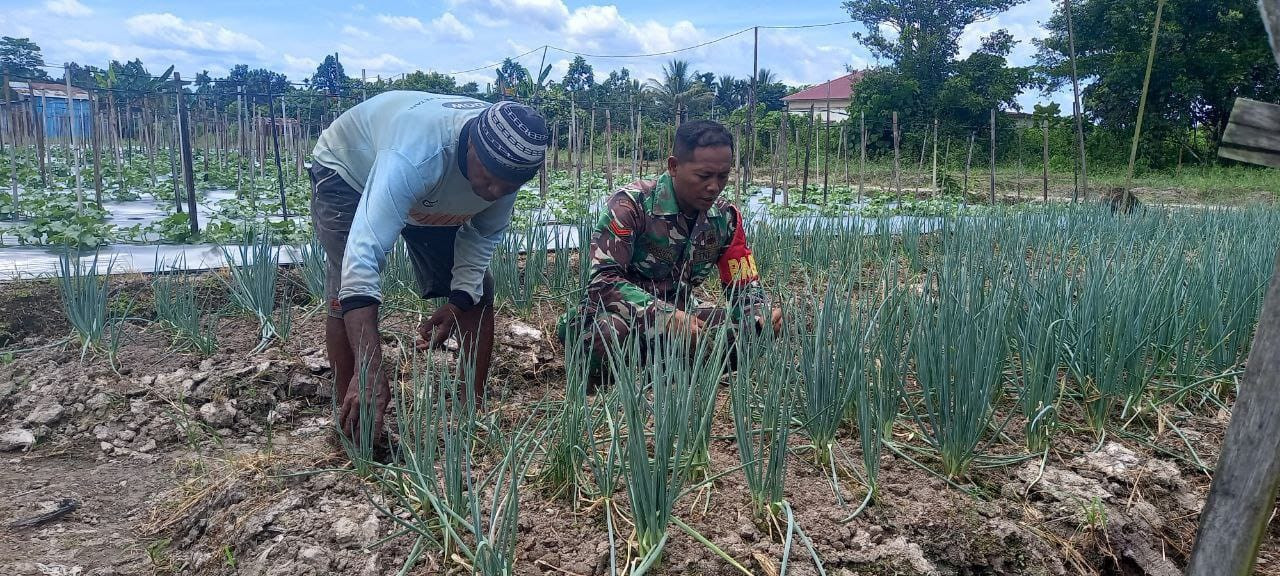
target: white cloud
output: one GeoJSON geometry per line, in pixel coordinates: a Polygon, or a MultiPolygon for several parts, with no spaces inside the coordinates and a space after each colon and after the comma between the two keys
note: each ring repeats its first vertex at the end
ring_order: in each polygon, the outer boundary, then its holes
{"type": "Polygon", "coordinates": [[[135,59],[141,59],[145,63],[151,63],[164,62],[176,64],[187,64],[192,62],[191,55],[185,51],[172,49],[154,49],[132,44],[122,44],[100,41],[89,41],[72,38],[64,41],[63,45],[70,51],[70,60],[87,61],[118,60],[122,62],[135,59]]]}
{"type": "Polygon", "coordinates": [[[284,63],[284,68],[282,72],[291,79],[300,79],[308,77],[314,74],[319,64],[317,60],[305,57],[297,57],[285,52],[282,56],[284,63]]]}
{"type": "Polygon", "coordinates": [[[616,6],[589,5],[575,9],[565,22],[561,30],[569,47],[581,51],[602,54],[652,53],[668,51],[689,46],[704,41],[706,35],[701,32],[689,21],[680,21],[669,25],[651,20],[635,24],[623,17],[616,6]]]}
{"type": "Polygon", "coordinates": [[[356,38],[367,39],[371,37],[370,33],[362,29],[350,25],[346,25],[341,29],[342,34],[356,38]]]}
{"type": "Polygon", "coordinates": [[[47,0],[45,3],[45,9],[51,13],[57,15],[71,17],[84,17],[92,14],[94,11],[77,0],[47,0]]]}
{"type": "Polygon", "coordinates": [[[418,67],[398,56],[386,52],[372,56],[366,55],[350,47],[340,45],[339,50],[342,55],[342,62],[348,76],[359,79],[361,69],[365,70],[367,78],[372,78],[380,75],[384,77],[415,71],[418,67]]]}
{"type": "Polygon", "coordinates": [[[558,30],[569,16],[569,11],[563,0],[453,0],[449,3],[454,6],[473,8],[476,14],[485,14],[485,18],[479,20],[483,26],[500,22],[515,23],[519,25],[536,24],[547,30],[558,30]]]}
{"type": "Polygon", "coordinates": [[[451,12],[446,12],[440,17],[432,20],[432,29],[438,34],[448,39],[467,41],[471,40],[474,36],[472,30],[462,23],[451,12]]]}
{"type": "Polygon", "coordinates": [[[262,44],[248,35],[233,31],[212,22],[186,21],[170,13],[151,13],[138,15],[128,18],[125,22],[126,28],[131,35],[159,47],[169,47],[181,49],[193,49],[217,52],[255,52],[264,49],[262,44]]]}
{"type": "Polygon", "coordinates": [[[425,33],[426,29],[420,20],[415,17],[409,16],[394,16],[383,14],[379,14],[376,19],[383,24],[394,30],[403,31],[413,31],[421,33],[425,33]]]}

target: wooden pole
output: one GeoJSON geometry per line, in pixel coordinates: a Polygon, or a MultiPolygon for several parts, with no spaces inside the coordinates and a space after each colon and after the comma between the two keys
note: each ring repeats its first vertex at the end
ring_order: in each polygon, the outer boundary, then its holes
{"type": "Polygon", "coordinates": [[[768,137],[771,150],[770,157],[770,184],[771,204],[776,198],[777,191],[778,151],[778,144],[776,135],[768,137]]]}
{"type": "Polygon", "coordinates": [[[274,109],[274,95],[268,94],[271,137],[273,148],[274,159],[277,170],[277,177],[279,189],[280,199],[281,216],[287,219],[289,216],[287,208],[287,202],[284,185],[282,164],[280,156],[278,129],[278,125],[274,109]]]}
{"type": "Polygon", "coordinates": [[[76,207],[77,216],[83,212],[83,196],[82,181],[76,135],[76,126],[72,93],[71,74],[69,64],[64,67],[64,75],[66,91],[67,119],[69,123],[70,145],[69,151],[72,159],[73,173],[75,181],[76,207]]]}
{"type": "Polygon", "coordinates": [[[990,111],[990,143],[989,147],[990,151],[990,204],[995,207],[996,201],[996,194],[995,189],[996,177],[995,173],[996,169],[996,111],[993,107],[990,111]]]}
{"type": "Polygon", "coordinates": [[[920,185],[923,179],[923,166],[926,155],[928,140],[927,130],[921,143],[920,154],[917,169],[917,175],[913,182],[913,194],[918,197],[920,185]]]}
{"type": "MultiPolygon", "coordinates": [[[[1242,576],[1253,574],[1258,550],[1273,512],[1280,476],[1280,338],[1280,274],[1272,278],[1246,365],[1244,379],[1233,407],[1230,423],[1213,478],[1209,495],[1199,520],[1198,533],[1186,572],[1188,576],[1242,576]]],[[[1280,254],[1276,267],[1280,270],[1280,254]]]]}
{"type": "MultiPolygon", "coordinates": [[[[1272,278],[1252,343],[1244,377],[1214,474],[1208,499],[1199,519],[1198,533],[1186,572],[1187,576],[1244,576],[1253,573],[1257,554],[1273,511],[1280,480],[1280,395],[1276,392],[1280,379],[1280,274],[1272,278]]],[[[1262,0],[1259,5],[1276,60],[1280,65],[1280,7],[1274,0],[1262,0]]],[[[1280,252],[1275,267],[1280,270],[1280,252]]]]}
{"type": "Polygon", "coordinates": [[[190,133],[188,112],[185,101],[180,74],[175,71],[174,76],[178,114],[177,120],[179,135],[179,143],[181,150],[183,180],[186,188],[188,215],[193,237],[199,234],[198,214],[197,210],[190,133]]]}
{"type": "Polygon", "coordinates": [[[32,115],[36,135],[37,149],[37,161],[42,187],[48,187],[48,182],[46,160],[46,148],[45,119],[48,113],[47,106],[44,96],[40,96],[40,100],[41,104],[39,113],[35,113],[35,99],[31,99],[32,115]]]}
{"type": "Polygon", "coordinates": [[[114,94],[111,75],[107,75],[108,101],[108,122],[112,137],[112,155],[116,167],[117,189],[120,196],[124,196],[126,186],[120,140],[123,135],[120,123],[120,115],[117,109],[114,94]]]}
{"type": "MultiPolygon", "coordinates": [[[[170,165],[170,172],[176,212],[180,214],[183,210],[182,205],[183,197],[181,189],[183,182],[183,170],[185,158],[177,158],[177,154],[181,137],[181,124],[179,120],[182,104],[179,87],[175,94],[175,104],[174,121],[170,123],[168,133],[167,152],[170,165]]],[[[179,79],[175,77],[175,82],[179,79]]]]}
{"type": "Polygon", "coordinates": [[[858,195],[858,202],[861,203],[864,193],[865,174],[866,152],[866,142],[867,134],[865,122],[865,111],[860,111],[860,155],[859,172],[858,195]]]}
{"type": "Polygon", "coordinates": [[[830,144],[830,110],[831,100],[830,93],[832,84],[828,81],[825,105],[825,117],[823,155],[823,204],[826,205],[828,201],[829,172],[830,166],[830,152],[829,148],[830,144]]]}
{"type": "MultiPolygon", "coordinates": [[[[13,137],[14,143],[9,148],[10,173],[11,177],[11,211],[10,216],[13,221],[19,219],[19,196],[18,175],[16,153],[16,140],[17,132],[11,118],[10,119],[10,133],[13,137]]],[[[3,78],[3,97],[6,114],[10,109],[9,79],[8,71],[6,71],[3,78]]]]}
{"type": "Polygon", "coordinates": [[[237,175],[237,199],[243,198],[244,163],[247,145],[245,131],[245,110],[244,85],[237,86],[237,125],[238,147],[239,149],[236,161],[237,175]]]}
{"type": "Polygon", "coordinates": [[[892,114],[892,132],[894,152],[893,165],[893,177],[894,187],[897,197],[897,201],[901,204],[902,198],[902,193],[900,179],[900,135],[898,121],[898,114],[895,110],[892,114]]]}
{"type": "Polygon", "coordinates": [[[1042,120],[1043,142],[1042,177],[1042,193],[1044,202],[1048,202],[1048,195],[1049,187],[1048,183],[1049,163],[1049,143],[1048,120],[1042,120]]]}
{"type": "Polygon", "coordinates": [[[98,114],[97,97],[91,92],[87,92],[89,96],[90,116],[90,139],[93,157],[93,172],[96,206],[101,209],[103,204],[102,199],[103,186],[101,161],[100,140],[101,127],[98,121],[98,114]]]}
{"type": "Polygon", "coordinates": [[[616,156],[613,144],[612,136],[611,117],[611,112],[607,107],[605,110],[605,148],[607,152],[605,169],[606,189],[606,193],[612,193],[614,189],[614,170],[616,167],[616,156]]]}
{"type": "MultiPolygon", "coordinates": [[[[1087,156],[1083,132],[1082,109],[1076,63],[1072,9],[1071,0],[1064,0],[1064,10],[1067,19],[1069,46],[1069,56],[1071,67],[1073,90],[1073,112],[1076,128],[1076,138],[1078,145],[1080,172],[1079,191],[1083,193],[1083,200],[1088,201],[1087,156]]],[[[1073,191],[1073,201],[1076,199],[1073,191]]]]}
{"type": "Polygon", "coordinates": [[[816,147],[816,129],[814,113],[816,107],[811,103],[809,111],[809,126],[815,133],[815,140],[812,147],[807,137],[805,143],[805,151],[804,166],[802,188],[802,203],[807,203],[808,184],[810,165],[810,157],[813,147],[816,147]]]}
{"type": "Polygon", "coordinates": [[[746,131],[750,138],[747,150],[747,157],[745,165],[745,176],[744,181],[749,184],[752,180],[753,176],[752,170],[755,153],[756,138],[755,125],[758,84],[758,26],[753,28],[753,71],[750,85],[749,102],[749,110],[746,131]]]}
{"type": "Polygon", "coordinates": [[[934,193],[936,194],[938,190],[938,182],[937,178],[938,174],[938,135],[939,121],[937,117],[935,116],[933,124],[933,138],[932,161],[932,168],[931,187],[934,193]]]}
{"type": "MultiPolygon", "coordinates": [[[[790,113],[788,110],[783,110],[780,117],[779,141],[779,158],[780,168],[782,172],[781,177],[781,191],[783,198],[783,205],[787,206],[788,196],[787,190],[790,171],[790,157],[787,144],[789,131],[788,120],[790,113]]],[[[777,198],[777,188],[771,197],[771,202],[776,202],[777,198]]]]}
{"type": "Polygon", "coordinates": [[[1165,0],[1158,0],[1145,73],[1140,97],[1138,114],[1131,146],[1126,180],[1125,191],[1127,192],[1131,189],[1136,157],[1143,121],[1151,74],[1154,62],[1155,50],[1157,45],[1158,35],[1165,0]]]}
{"type": "Polygon", "coordinates": [[[734,172],[737,179],[737,183],[735,192],[736,198],[736,204],[740,206],[742,197],[742,188],[744,180],[742,171],[741,160],[741,127],[735,124],[733,137],[735,142],[734,151],[734,172]]]}
{"type": "Polygon", "coordinates": [[[558,144],[559,127],[559,123],[557,122],[552,125],[552,165],[551,169],[554,171],[559,171],[559,160],[560,152],[558,144]]]}
{"type": "Polygon", "coordinates": [[[596,115],[596,110],[592,107],[590,118],[590,124],[586,129],[588,132],[588,153],[589,173],[594,177],[596,173],[594,146],[594,142],[596,135],[595,129],[596,115]]]}
{"type": "Polygon", "coordinates": [[[968,196],[968,182],[971,165],[973,150],[975,142],[975,133],[971,132],[970,142],[966,162],[963,183],[963,190],[965,195],[968,196]]]}

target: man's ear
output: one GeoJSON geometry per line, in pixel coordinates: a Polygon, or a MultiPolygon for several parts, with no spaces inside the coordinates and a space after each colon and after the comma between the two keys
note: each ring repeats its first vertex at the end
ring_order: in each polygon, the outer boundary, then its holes
{"type": "Polygon", "coordinates": [[[678,159],[674,155],[667,157],[667,169],[670,174],[674,177],[678,167],[679,163],[678,159]]]}

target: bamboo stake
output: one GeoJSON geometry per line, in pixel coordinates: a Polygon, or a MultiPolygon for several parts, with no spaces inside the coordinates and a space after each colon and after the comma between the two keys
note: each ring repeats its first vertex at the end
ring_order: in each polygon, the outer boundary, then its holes
{"type": "MultiPolygon", "coordinates": [[[[18,175],[16,153],[16,136],[17,132],[14,128],[13,124],[10,124],[10,133],[14,136],[15,144],[9,148],[10,171],[11,181],[11,211],[10,215],[11,219],[16,221],[19,217],[19,196],[18,175]]],[[[3,80],[3,96],[6,113],[10,109],[9,79],[8,72],[5,72],[3,80]]]]}
{"type": "Polygon", "coordinates": [[[604,112],[605,114],[605,148],[607,152],[605,169],[606,187],[606,192],[610,193],[613,191],[614,173],[616,166],[616,151],[613,144],[611,121],[611,112],[607,107],[604,112]]]}
{"type": "Polygon", "coordinates": [[[1043,137],[1042,183],[1043,202],[1047,202],[1049,188],[1048,184],[1049,162],[1049,144],[1048,121],[1043,119],[1042,123],[1043,137]]]}
{"type": "Polygon", "coordinates": [[[75,120],[70,68],[69,64],[64,67],[64,75],[66,91],[67,116],[69,124],[70,143],[69,154],[72,160],[75,183],[76,203],[77,216],[83,213],[83,192],[76,136],[76,124],[75,120]]]}
{"type": "Polygon", "coordinates": [[[894,152],[893,171],[893,176],[894,186],[897,197],[897,201],[901,204],[902,198],[902,193],[900,179],[900,135],[898,121],[898,114],[895,110],[892,114],[892,131],[894,152]]]}
{"type": "Polygon", "coordinates": [[[93,174],[96,206],[101,209],[103,205],[102,198],[103,187],[102,174],[100,144],[100,134],[101,128],[98,122],[98,113],[97,98],[93,93],[88,92],[89,97],[90,115],[90,138],[93,157],[93,174]]]}
{"type": "Polygon", "coordinates": [[[933,136],[932,159],[932,168],[931,187],[935,195],[938,191],[938,134],[939,120],[935,115],[933,126],[933,136]]]}
{"type": "Polygon", "coordinates": [[[996,111],[993,107],[990,111],[990,204],[995,207],[996,201],[996,144],[996,111]]]}
{"type": "MultiPolygon", "coordinates": [[[[792,115],[787,111],[782,109],[782,115],[778,121],[778,137],[780,150],[778,158],[778,163],[782,164],[782,205],[787,206],[787,179],[791,174],[791,152],[787,150],[787,132],[791,132],[787,127],[787,119],[792,115]]],[[[777,188],[774,188],[773,196],[769,198],[769,202],[777,202],[778,198],[777,188]]]]}
{"type": "Polygon", "coordinates": [[[969,193],[968,183],[973,151],[975,141],[975,133],[971,131],[971,135],[966,162],[963,183],[963,192],[966,197],[969,193]]]}
{"type": "Polygon", "coordinates": [[[807,202],[808,185],[810,164],[810,157],[813,147],[816,147],[816,129],[814,115],[815,107],[811,103],[809,111],[809,128],[815,132],[815,138],[812,148],[807,138],[804,144],[805,148],[805,153],[802,190],[802,204],[807,202]]]}
{"type": "Polygon", "coordinates": [[[33,123],[35,128],[37,147],[37,161],[42,187],[48,187],[46,152],[46,135],[45,118],[48,113],[47,104],[43,94],[40,98],[41,105],[39,115],[35,111],[35,99],[31,101],[33,123]]]}
{"type": "Polygon", "coordinates": [[[174,72],[175,96],[177,107],[177,115],[176,122],[178,131],[182,168],[182,176],[186,191],[188,215],[192,236],[198,236],[199,232],[198,213],[196,203],[192,149],[190,139],[190,120],[185,102],[185,93],[179,73],[174,72]]]}
{"type": "MultiPolygon", "coordinates": [[[[1064,0],[1064,9],[1067,19],[1069,46],[1069,56],[1071,64],[1071,69],[1073,89],[1073,113],[1075,121],[1077,141],[1079,150],[1080,176],[1079,188],[1083,193],[1083,200],[1088,201],[1087,156],[1083,132],[1082,109],[1076,63],[1076,58],[1071,0],[1064,0]]],[[[1073,191],[1073,201],[1077,200],[1073,191]]]]}
{"type": "Polygon", "coordinates": [[[1131,146],[1127,173],[1126,178],[1125,192],[1128,193],[1132,187],[1132,182],[1137,151],[1142,127],[1151,74],[1154,62],[1155,50],[1157,45],[1159,29],[1165,0],[1158,0],[1145,73],[1140,97],[1138,114],[1131,146]]]}
{"type": "Polygon", "coordinates": [[[858,195],[858,203],[861,204],[864,194],[865,171],[866,155],[866,142],[867,134],[865,122],[865,111],[860,111],[860,155],[859,172],[858,195]]]}
{"type": "Polygon", "coordinates": [[[823,154],[824,158],[823,167],[823,204],[826,205],[828,201],[829,171],[830,165],[830,152],[829,148],[830,144],[829,138],[830,134],[830,126],[831,82],[828,82],[825,106],[825,114],[824,139],[823,154]]]}

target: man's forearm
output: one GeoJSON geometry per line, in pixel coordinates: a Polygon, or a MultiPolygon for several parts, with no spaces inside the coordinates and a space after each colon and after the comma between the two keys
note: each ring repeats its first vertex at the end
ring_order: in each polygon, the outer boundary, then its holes
{"type": "Polygon", "coordinates": [[[381,374],[382,355],[381,350],[381,341],[378,330],[378,317],[379,305],[374,304],[349,311],[345,314],[343,319],[355,361],[355,375],[358,379],[363,374],[366,382],[371,384],[377,376],[381,374]]]}

